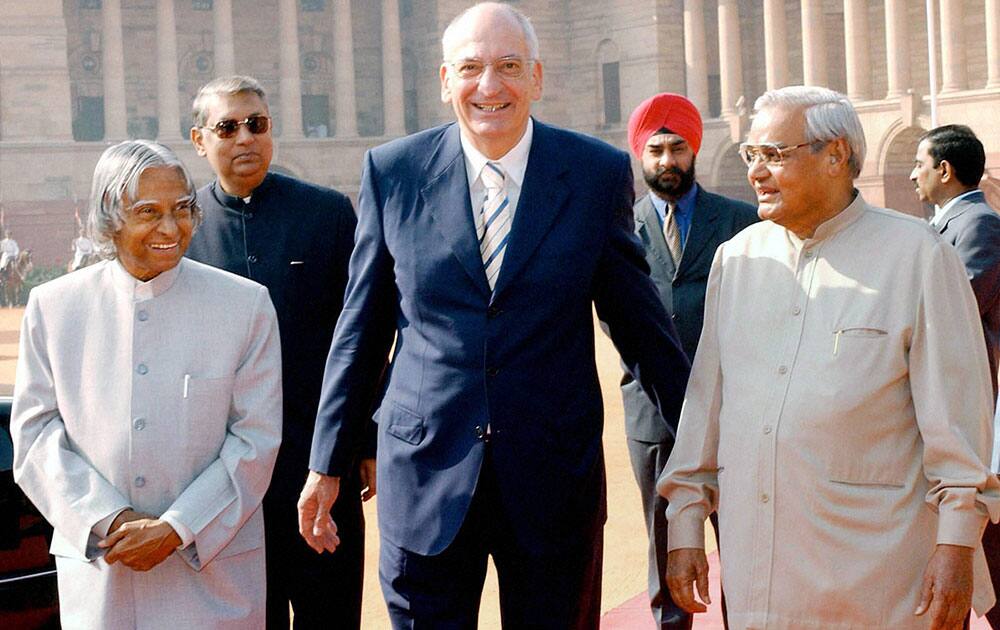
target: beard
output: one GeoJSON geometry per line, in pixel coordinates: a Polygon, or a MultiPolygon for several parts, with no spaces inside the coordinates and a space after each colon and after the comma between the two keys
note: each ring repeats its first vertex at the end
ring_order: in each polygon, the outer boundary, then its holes
{"type": "Polygon", "coordinates": [[[687,193],[694,185],[696,177],[694,159],[690,167],[687,171],[678,167],[664,168],[658,168],[654,171],[643,170],[644,179],[650,189],[664,197],[675,200],[687,193]],[[663,176],[669,174],[675,177],[663,180],[663,176]]]}

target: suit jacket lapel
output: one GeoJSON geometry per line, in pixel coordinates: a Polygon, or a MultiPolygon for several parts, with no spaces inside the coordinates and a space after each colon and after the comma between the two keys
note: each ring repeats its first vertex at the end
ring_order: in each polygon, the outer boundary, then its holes
{"type": "Polygon", "coordinates": [[[650,244],[649,252],[657,259],[664,268],[668,270],[668,274],[673,277],[676,269],[666,244],[660,220],[652,202],[647,193],[637,204],[635,210],[636,227],[642,241],[650,244]]]}
{"type": "Polygon", "coordinates": [[[427,170],[430,175],[429,182],[420,190],[424,205],[431,213],[438,232],[450,248],[475,285],[486,294],[491,292],[486,278],[476,233],[464,157],[459,136],[459,128],[457,124],[448,128],[444,133],[442,144],[432,157],[427,170]]]}
{"type": "Polygon", "coordinates": [[[525,177],[518,201],[509,240],[504,253],[504,257],[493,295],[499,295],[511,282],[523,268],[540,243],[564,205],[570,190],[563,179],[569,171],[565,156],[559,154],[548,127],[535,120],[532,142],[525,177]]]}
{"type": "Polygon", "coordinates": [[[716,223],[719,213],[715,203],[708,196],[703,189],[698,189],[695,205],[687,238],[684,246],[682,259],[676,275],[680,275],[688,269],[698,257],[700,253],[711,239],[716,230],[716,223]]]}
{"type": "Polygon", "coordinates": [[[984,195],[980,190],[975,193],[971,194],[955,203],[942,218],[937,227],[939,233],[944,233],[949,222],[962,214],[966,211],[973,205],[979,203],[985,203],[984,195]]]}

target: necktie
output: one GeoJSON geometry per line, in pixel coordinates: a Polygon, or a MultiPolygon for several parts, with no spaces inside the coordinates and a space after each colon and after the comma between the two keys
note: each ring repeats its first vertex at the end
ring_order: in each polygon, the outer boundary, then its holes
{"type": "Polygon", "coordinates": [[[682,254],[682,246],[680,232],[677,225],[676,218],[676,205],[668,202],[666,215],[663,228],[665,240],[675,266],[679,265],[682,254]]]}
{"type": "Polygon", "coordinates": [[[503,261],[504,251],[508,240],[511,224],[509,205],[505,187],[505,175],[499,163],[488,161],[481,173],[480,177],[487,191],[486,197],[476,222],[477,231],[484,268],[490,288],[494,288],[503,261]]]}

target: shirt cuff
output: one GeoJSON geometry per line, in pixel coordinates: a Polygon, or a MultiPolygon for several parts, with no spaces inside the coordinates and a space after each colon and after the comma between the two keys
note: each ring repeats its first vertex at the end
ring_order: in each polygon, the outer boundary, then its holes
{"type": "Polygon", "coordinates": [[[181,539],[181,543],[176,549],[184,549],[191,545],[195,539],[193,532],[177,518],[175,514],[168,512],[161,515],[160,519],[170,525],[181,539]]]}
{"type": "Polygon", "coordinates": [[[126,506],[116,510],[96,523],[91,530],[93,534],[101,538],[107,537],[110,533],[110,529],[116,518],[123,512],[127,510],[132,509],[131,506],[126,506]]]}
{"type": "Polygon", "coordinates": [[[976,548],[980,544],[982,533],[986,524],[987,516],[977,511],[961,510],[939,510],[937,544],[946,544],[972,548],[976,548]]]}
{"type": "Polygon", "coordinates": [[[668,552],[677,549],[689,548],[704,549],[705,543],[705,515],[699,514],[700,510],[690,508],[673,516],[668,523],[668,552]]]}

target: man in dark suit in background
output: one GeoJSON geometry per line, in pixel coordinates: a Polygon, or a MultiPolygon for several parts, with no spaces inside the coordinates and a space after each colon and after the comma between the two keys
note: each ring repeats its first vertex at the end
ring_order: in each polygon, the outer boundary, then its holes
{"type": "MultiPolygon", "coordinates": [[[[985,168],[985,153],[983,145],[970,128],[963,125],[945,125],[930,130],[921,137],[910,177],[922,202],[935,204],[935,212],[930,222],[946,241],[955,247],[966,269],[980,312],[995,399],[997,395],[998,359],[1000,355],[1000,217],[988,204],[978,187],[985,168]]],[[[995,592],[1000,593],[1000,525],[988,521],[983,538],[983,545],[995,592]]],[[[992,628],[1000,630],[1000,606],[995,606],[986,615],[992,628]]],[[[1000,454],[995,437],[991,468],[994,473],[1000,472],[1000,454]]]]}
{"type": "Polygon", "coordinates": [[[463,12],[445,29],[440,73],[442,100],[451,104],[458,121],[373,148],[366,158],[359,199],[359,227],[345,307],[330,353],[310,465],[312,472],[300,500],[300,528],[314,548],[336,549],[336,533],[325,511],[337,493],[347,454],[355,450],[368,413],[365,402],[395,335],[395,352],[378,416],[381,544],[380,577],[394,628],[475,628],[489,555],[497,568],[503,625],[512,628],[596,629],[599,625],[603,528],[606,517],[605,474],[602,447],[603,407],[595,363],[593,308],[606,324],[624,362],[669,419],[677,416],[687,379],[688,363],[648,275],[640,246],[632,232],[633,181],[628,156],[598,140],[531,120],[530,107],[542,92],[542,67],[533,26],[519,10],[503,3],[481,3],[463,12]]]}
{"type": "Polygon", "coordinates": [[[194,101],[191,139],[199,155],[208,159],[217,179],[197,192],[204,219],[193,238],[187,256],[265,284],[277,311],[282,350],[283,392],[283,437],[271,485],[264,499],[267,578],[267,628],[288,628],[290,601],[296,628],[359,628],[363,569],[364,522],[361,507],[361,490],[367,499],[375,493],[373,432],[360,464],[354,451],[345,490],[333,508],[343,542],[341,552],[334,556],[315,554],[298,535],[296,499],[308,471],[309,453],[327,351],[342,307],[356,220],[350,201],[340,193],[268,171],[273,149],[269,112],[264,91],[255,79],[234,75],[216,79],[202,87],[194,101]]]}
{"type": "MultiPolygon", "coordinates": [[[[644,178],[651,191],[634,205],[635,229],[645,248],[645,256],[663,305],[672,318],[687,356],[693,361],[701,332],[707,279],[714,255],[718,246],[758,219],[756,209],[749,204],[707,192],[696,182],[695,162],[702,138],[702,119],[696,108],[686,97],[663,92],[650,98],[636,108],[629,120],[629,144],[635,156],[641,161],[644,178]]],[[[648,585],[651,607],[655,621],[663,630],[692,628],[692,616],[673,602],[665,580],[667,549],[666,500],[656,492],[655,485],[674,444],[674,438],[655,406],[627,371],[621,383],[630,460],[640,491],[649,540],[649,566],[648,585]]]]}

